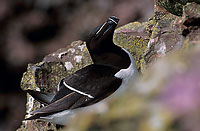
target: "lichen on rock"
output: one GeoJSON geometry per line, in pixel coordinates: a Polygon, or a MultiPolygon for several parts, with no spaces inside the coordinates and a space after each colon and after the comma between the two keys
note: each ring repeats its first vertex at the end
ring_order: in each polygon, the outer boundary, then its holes
{"type": "Polygon", "coordinates": [[[143,55],[146,50],[147,44],[149,40],[150,36],[149,30],[148,29],[149,23],[142,23],[142,24],[138,22],[134,22],[123,26],[117,29],[116,30],[114,36],[114,43],[115,43],[121,47],[122,47],[128,50],[133,56],[136,62],[137,68],[140,70],[142,70],[144,59],[143,55]]]}
{"type": "MultiPolygon", "coordinates": [[[[82,68],[92,63],[89,53],[86,48],[86,46],[84,42],[80,41],[75,41],[70,45],[65,48],[60,49],[57,51],[48,55],[44,58],[42,62],[34,64],[29,64],[27,70],[24,74],[22,78],[21,84],[21,88],[24,90],[30,89],[33,90],[39,90],[44,92],[48,92],[55,93],[57,90],[57,86],[60,80],[81,68],[82,68]],[[82,56],[81,60],[80,56],[82,56]],[[69,64],[65,63],[70,63],[70,66],[69,64]]],[[[41,130],[41,126],[44,130],[54,129],[55,131],[55,124],[49,124],[46,122],[38,122],[35,120],[31,121],[25,121],[22,126],[21,128],[27,129],[32,128],[32,130],[41,130]]],[[[27,95],[27,113],[28,113],[41,107],[42,105],[29,95],[27,95]]]]}
{"type": "MultiPolygon", "coordinates": [[[[162,87],[164,87],[163,83],[170,78],[169,73],[172,73],[166,65],[171,62],[171,59],[165,63],[160,63],[154,66],[155,69],[159,67],[159,71],[154,71],[150,73],[146,73],[150,65],[157,61],[158,58],[187,49],[192,52],[193,47],[200,43],[200,6],[197,1],[190,3],[186,0],[175,1],[175,6],[167,0],[155,0],[155,8],[154,15],[145,23],[133,22],[118,28],[114,34],[114,43],[128,50],[133,56],[136,62],[138,69],[145,75],[140,80],[142,81],[123,96],[117,99],[114,99],[109,102],[109,112],[85,114],[80,114],[79,118],[75,118],[75,123],[72,123],[67,129],[79,130],[121,130],[158,131],[171,129],[175,118],[172,117],[169,112],[164,110],[161,105],[157,103],[155,96],[158,96],[162,87]],[[155,72],[160,77],[152,76],[155,72]],[[163,73],[161,71],[163,67],[163,73]]],[[[80,41],[75,41],[68,46],[46,56],[43,61],[36,64],[29,64],[26,71],[22,77],[21,86],[23,90],[29,89],[34,90],[39,90],[47,92],[56,92],[58,82],[63,78],[78,70],[92,63],[89,53],[84,42],[80,41]]],[[[23,124],[19,130],[25,130],[29,129],[34,130],[56,130],[55,124],[49,124],[45,122],[40,122],[33,120],[35,121],[29,121],[23,122],[23,124]]],[[[34,100],[28,95],[27,100],[27,111],[29,112],[42,106],[40,103],[34,100]]],[[[174,62],[172,65],[176,65],[181,68],[186,65],[174,62]]],[[[178,57],[177,61],[182,61],[180,54],[173,57],[178,57]]],[[[188,52],[183,55],[185,57],[190,54],[188,52]]],[[[173,69],[177,69],[174,66],[173,69]]]]}
{"type": "Polygon", "coordinates": [[[198,60],[200,49],[199,45],[200,43],[200,30],[199,4],[195,3],[186,3],[182,7],[182,17],[177,16],[165,10],[163,6],[155,2],[155,15],[147,22],[143,23],[133,22],[119,28],[115,31],[114,40],[117,44],[128,49],[132,54],[136,60],[138,69],[142,69],[143,74],[136,84],[120,97],[109,101],[109,110],[101,114],[97,113],[80,114],[66,129],[67,130],[78,130],[76,131],[85,130],[121,130],[128,131],[132,130],[141,131],[154,131],[191,130],[200,130],[199,124],[200,118],[199,110],[200,102],[195,100],[199,99],[199,87],[198,83],[199,75],[199,58],[198,60]],[[137,42],[138,38],[142,41],[137,42]],[[143,44],[140,48],[140,42],[143,44]],[[145,70],[143,70],[142,66],[144,66],[145,70]],[[164,59],[158,59],[162,57],[164,59]],[[137,49],[132,49],[138,47],[137,49]]]}

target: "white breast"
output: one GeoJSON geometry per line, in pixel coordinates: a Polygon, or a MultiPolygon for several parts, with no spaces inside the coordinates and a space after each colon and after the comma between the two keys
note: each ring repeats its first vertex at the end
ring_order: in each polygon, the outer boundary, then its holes
{"type": "Polygon", "coordinates": [[[62,125],[66,125],[68,123],[75,117],[76,113],[75,114],[74,110],[64,110],[64,111],[52,114],[53,115],[49,115],[44,117],[40,117],[39,119],[44,120],[50,122],[52,122],[56,124],[62,125]]]}
{"type": "Polygon", "coordinates": [[[131,61],[131,62],[130,66],[126,69],[122,69],[114,75],[116,77],[122,79],[122,83],[120,87],[118,88],[117,92],[115,92],[116,95],[120,95],[118,94],[124,92],[125,89],[130,86],[138,74],[138,70],[137,69],[136,64],[132,56],[128,51],[123,48],[122,48],[129,56],[129,57],[131,61]]]}
{"type": "MultiPolygon", "coordinates": [[[[129,56],[131,62],[130,66],[126,69],[122,69],[114,75],[116,77],[122,79],[122,83],[121,85],[115,93],[110,97],[109,97],[102,101],[100,102],[102,103],[111,98],[119,95],[123,93],[128,86],[129,88],[129,84],[131,84],[136,77],[138,73],[135,62],[131,54],[126,50],[122,48],[129,56]]],[[[93,110],[97,110],[94,107],[101,103],[97,103],[97,104],[92,105],[88,107],[80,108],[72,110],[67,110],[57,113],[44,117],[40,117],[40,119],[55,123],[57,124],[64,125],[73,119],[77,113],[78,112],[82,110],[85,111],[89,109],[93,110]]],[[[89,95],[87,94],[83,93],[74,89],[69,88],[72,90],[74,90],[74,91],[84,95],[89,95]]]]}

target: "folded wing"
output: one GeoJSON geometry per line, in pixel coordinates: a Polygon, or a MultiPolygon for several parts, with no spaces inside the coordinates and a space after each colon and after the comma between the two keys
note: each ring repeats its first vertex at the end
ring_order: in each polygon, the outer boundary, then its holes
{"type": "Polygon", "coordinates": [[[97,65],[93,64],[86,67],[76,72],[70,76],[66,78],[63,79],[60,83],[60,89],[57,93],[53,98],[49,105],[43,107],[36,111],[32,112],[34,116],[32,116],[35,120],[35,117],[39,118],[40,116],[44,116],[59,112],[64,110],[71,109],[88,106],[97,102],[105,98],[110,95],[115,91],[118,89],[121,84],[122,80],[118,78],[114,77],[114,76],[118,71],[118,69],[113,68],[113,67],[101,65],[97,65]]]}

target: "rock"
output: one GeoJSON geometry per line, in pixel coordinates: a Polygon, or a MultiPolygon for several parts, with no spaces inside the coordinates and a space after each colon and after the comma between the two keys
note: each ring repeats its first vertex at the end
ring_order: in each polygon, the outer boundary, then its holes
{"type": "MultiPolygon", "coordinates": [[[[179,105],[173,99],[176,95],[177,90],[182,89],[180,88],[174,89],[176,84],[183,86],[179,81],[179,77],[185,81],[191,77],[182,77],[183,74],[190,74],[194,81],[198,78],[198,74],[194,75],[195,71],[191,70],[190,63],[195,63],[195,59],[197,59],[199,48],[193,45],[200,44],[200,16],[199,18],[200,5],[196,3],[189,3],[183,0],[175,1],[175,5],[170,5],[172,6],[166,9],[166,4],[173,4],[168,1],[157,0],[155,4],[155,12],[148,22],[141,23],[137,22],[133,22],[116,29],[114,36],[114,43],[130,51],[136,61],[137,67],[144,74],[131,89],[123,96],[109,101],[109,110],[102,113],[79,114],[81,115],[66,129],[77,130],[139,130],[141,131],[146,130],[153,131],[168,130],[176,128],[176,122],[188,122],[183,120],[179,121],[180,115],[176,117],[172,115],[173,113],[178,114],[177,111],[180,107],[183,107],[183,114],[197,107],[184,107],[191,105],[179,105]],[[159,59],[169,54],[176,54],[164,59],[163,61],[155,62],[159,59]],[[166,111],[163,107],[162,103],[166,103],[166,111]],[[155,65],[150,69],[149,65],[155,65]],[[181,73],[177,77],[175,73],[181,73]],[[172,108],[175,103],[177,107],[172,108]],[[170,92],[173,92],[171,99],[170,92]],[[172,83],[167,83],[168,81],[172,81],[172,83]],[[183,51],[187,49],[190,51],[183,51]],[[161,90],[167,90],[164,92],[161,90]]],[[[56,92],[58,82],[65,76],[67,76],[79,69],[92,63],[84,42],[80,41],[76,41],[67,47],[59,50],[45,57],[42,62],[35,64],[29,64],[27,71],[24,73],[21,84],[22,89],[27,90],[25,89],[39,90],[47,92],[56,92]]],[[[19,130],[24,130],[28,129],[37,130],[56,130],[55,125],[44,122],[32,121],[24,122],[19,130]]],[[[27,113],[40,107],[40,103],[34,100],[28,94],[27,101],[27,113]]],[[[180,129],[190,128],[189,125],[178,125],[180,129]]],[[[199,70],[198,66],[194,66],[194,70],[199,70]]],[[[182,87],[187,91],[186,87],[182,87]]],[[[195,88],[191,90],[197,90],[195,88]]],[[[195,87],[199,85],[194,85],[195,87]]]]}
{"type": "Polygon", "coordinates": [[[105,131],[103,130],[128,131],[132,130],[141,131],[156,131],[187,130],[198,131],[200,128],[199,123],[200,119],[200,115],[199,111],[200,105],[199,97],[200,89],[199,83],[200,73],[200,68],[199,66],[200,62],[199,58],[200,52],[200,45],[189,48],[187,51],[180,50],[175,53],[171,54],[166,57],[162,59],[157,60],[141,77],[133,87],[128,90],[124,95],[115,99],[109,101],[108,111],[101,113],[97,112],[81,114],[65,129],[67,130],[81,131],[90,130],[96,130],[105,131]]]}
{"type": "MultiPolygon", "coordinates": [[[[48,55],[44,58],[42,62],[35,64],[29,64],[27,70],[24,74],[22,78],[21,84],[21,88],[24,90],[30,89],[33,90],[39,90],[45,92],[56,92],[58,83],[62,78],[67,76],[79,69],[84,67],[92,63],[91,59],[88,52],[85,44],[81,41],[75,41],[65,48],[60,49],[53,53],[48,55]]],[[[34,120],[33,121],[29,121],[23,122],[23,127],[22,125],[20,130],[24,130],[28,129],[35,130],[51,130],[49,129],[55,130],[55,124],[53,124],[45,122],[38,122],[34,120]]],[[[30,95],[27,95],[27,113],[28,113],[41,107],[41,104],[33,99],[30,95]]]]}
{"type": "Polygon", "coordinates": [[[179,16],[181,16],[183,12],[184,5],[186,5],[186,3],[191,2],[195,2],[199,4],[200,4],[200,1],[198,0],[170,0],[172,1],[168,0],[156,0],[156,3],[160,6],[164,7],[166,10],[172,14],[179,16]]]}
{"type": "Polygon", "coordinates": [[[142,70],[143,74],[136,84],[119,98],[110,100],[107,112],[100,113],[96,112],[86,114],[82,114],[73,121],[70,126],[65,129],[78,131],[83,130],[122,130],[127,131],[131,130],[144,131],[177,130],[192,130],[197,131],[200,129],[199,124],[199,108],[200,104],[199,99],[199,77],[200,79],[199,72],[200,71],[199,64],[200,46],[197,45],[200,44],[199,19],[199,4],[193,3],[188,3],[183,6],[183,13],[182,17],[175,16],[157,6],[154,15],[148,22],[142,23],[135,22],[126,25],[116,30],[114,39],[116,43],[123,43],[127,47],[131,48],[139,46],[141,42],[136,42],[137,38],[141,39],[142,45],[139,51],[136,49],[130,49],[130,50],[137,62],[137,66],[142,70]],[[186,29],[188,33],[184,33],[186,29]],[[162,57],[166,55],[166,59],[162,57]],[[144,69],[140,67],[145,67],[145,71],[144,69]],[[157,58],[162,58],[161,60],[157,58]]]}
{"type": "Polygon", "coordinates": [[[145,53],[147,46],[147,44],[150,38],[149,26],[150,26],[148,22],[142,23],[142,24],[138,22],[132,22],[134,23],[130,23],[117,29],[116,30],[114,34],[114,43],[115,43],[120,46],[128,50],[133,56],[136,62],[137,67],[140,71],[141,70],[143,69],[144,59],[143,54],[145,53]]]}

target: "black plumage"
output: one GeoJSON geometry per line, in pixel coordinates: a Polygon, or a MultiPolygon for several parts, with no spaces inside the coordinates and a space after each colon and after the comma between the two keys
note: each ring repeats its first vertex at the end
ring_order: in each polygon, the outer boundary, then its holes
{"type": "MultiPolygon", "coordinates": [[[[31,113],[38,116],[37,118],[41,117],[39,116],[44,116],[59,112],[68,109],[74,109],[76,108],[88,106],[95,103],[100,101],[108,96],[118,89],[122,81],[121,79],[112,76],[119,70],[117,69],[113,69],[112,67],[101,65],[97,65],[93,64],[86,67],[80,70],[79,70],[70,76],[63,79],[60,83],[60,89],[56,94],[55,96],[51,95],[53,97],[52,101],[48,103],[48,105],[37,110],[31,113]],[[71,90],[64,85],[63,82],[77,90],[91,95],[94,98],[90,98],[87,96],[83,95],[71,90]]],[[[37,92],[37,95],[41,94],[42,95],[44,93],[37,92]]],[[[34,117],[30,117],[29,120],[35,118],[33,119],[37,119],[34,117]]],[[[32,93],[28,92],[33,96],[34,96],[32,91],[32,93]]],[[[40,101],[43,101],[40,99],[39,97],[40,101]]]]}
{"type": "Polygon", "coordinates": [[[122,85],[123,79],[119,77],[115,77],[116,73],[120,72],[121,69],[128,69],[131,64],[131,60],[129,54],[121,48],[117,46],[113,43],[113,34],[119,20],[118,18],[112,16],[103,24],[94,29],[90,34],[86,42],[86,45],[88,49],[94,64],[88,66],[79,70],[71,75],[61,80],[59,84],[59,91],[55,94],[51,94],[33,91],[28,90],[27,92],[37,100],[47,105],[37,110],[32,112],[32,116],[26,119],[27,120],[38,119],[67,110],[71,110],[91,105],[100,101],[112,94],[114,92],[122,85]]]}
{"type": "Polygon", "coordinates": [[[107,21],[107,22],[95,28],[90,34],[87,40],[86,39],[86,44],[87,48],[89,51],[92,59],[95,64],[102,64],[111,66],[116,67],[114,68],[124,69],[128,68],[131,62],[129,57],[127,53],[118,46],[116,46],[113,42],[113,34],[119,20],[118,18],[111,16],[107,21]],[[116,22],[113,22],[114,21],[116,22]]]}

